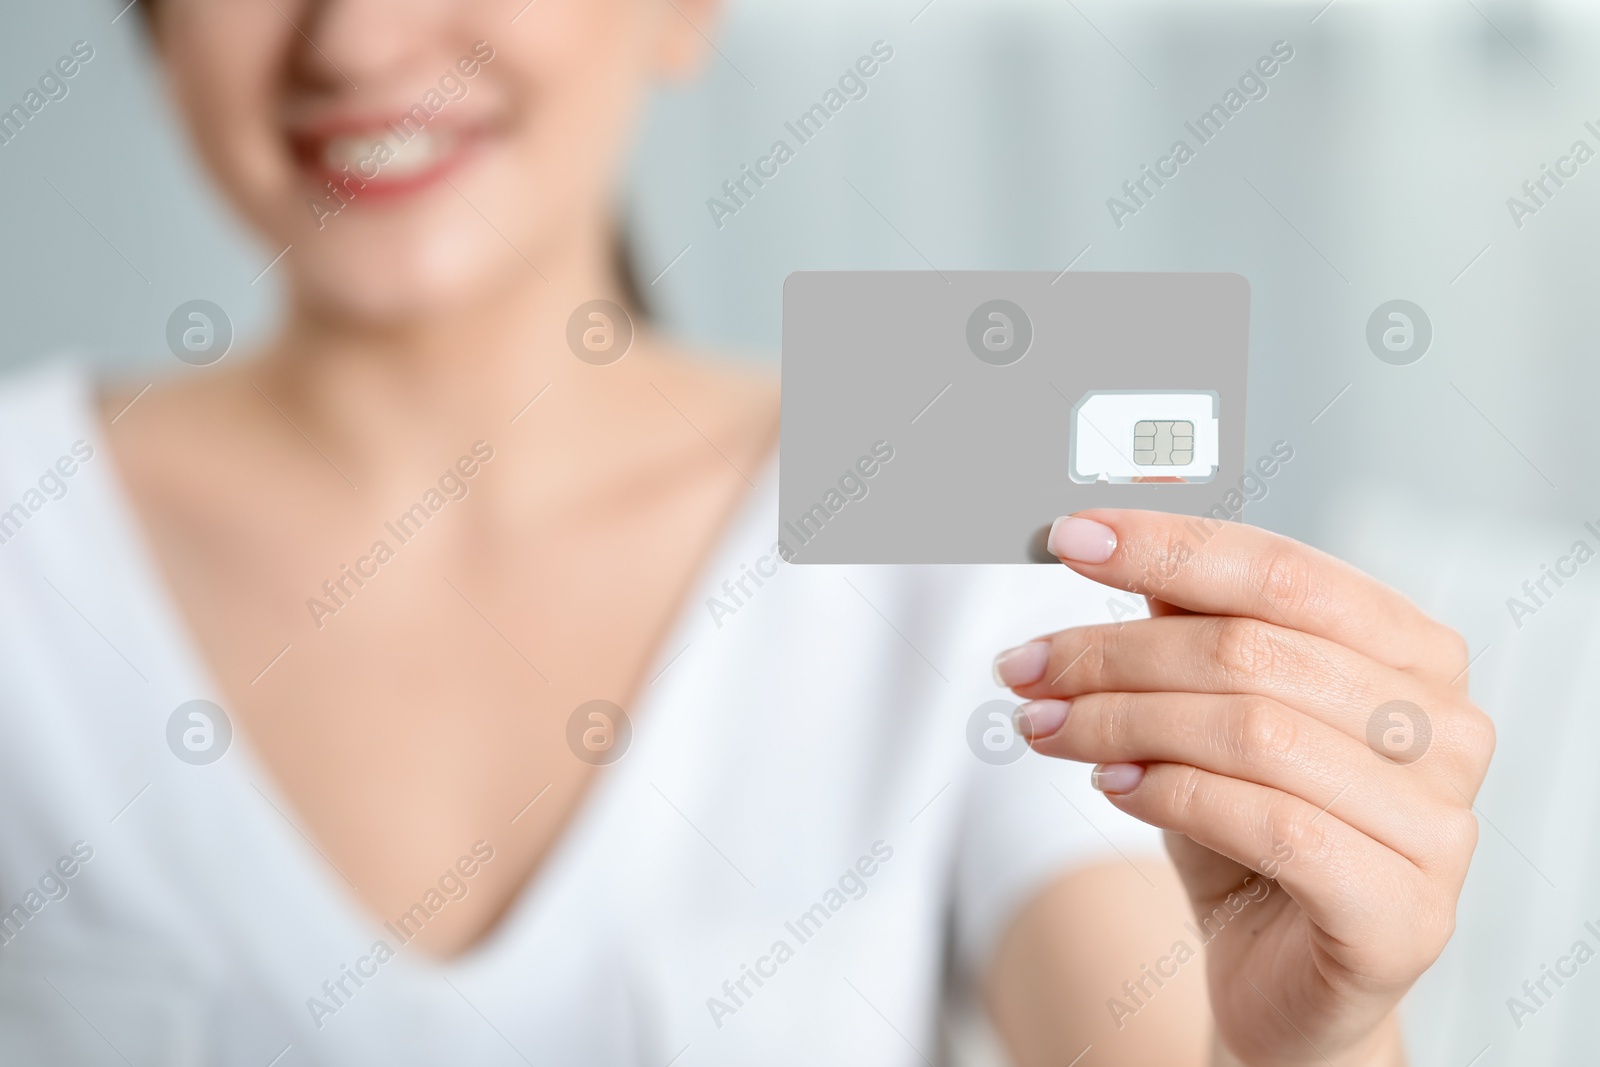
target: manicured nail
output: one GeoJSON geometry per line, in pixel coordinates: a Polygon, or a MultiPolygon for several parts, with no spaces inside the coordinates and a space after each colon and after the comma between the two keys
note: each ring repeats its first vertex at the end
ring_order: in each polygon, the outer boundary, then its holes
{"type": "Polygon", "coordinates": [[[1118,543],[1114,530],[1101,523],[1078,517],[1069,516],[1056,519],[1052,526],[1047,544],[1050,553],[1060,559],[1092,564],[1104,563],[1111,557],[1118,543]]]}
{"type": "Polygon", "coordinates": [[[1032,642],[1000,653],[993,663],[993,676],[998,685],[1015,688],[1032,684],[1040,680],[1045,672],[1051,647],[1049,641],[1032,642]]]}
{"type": "Polygon", "coordinates": [[[1145,773],[1144,767],[1138,764],[1122,763],[1112,763],[1098,765],[1091,773],[1091,785],[1099,791],[1110,794],[1125,794],[1133,791],[1140,784],[1145,773]]]}
{"type": "Polygon", "coordinates": [[[1020,736],[1029,741],[1048,737],[1056,733],[1063,725],[1069,712],[1070,702],[1058,700],[1046,699],[1027,702],[1016,709],[1013,718],[1014,726],[1020,736]]]}

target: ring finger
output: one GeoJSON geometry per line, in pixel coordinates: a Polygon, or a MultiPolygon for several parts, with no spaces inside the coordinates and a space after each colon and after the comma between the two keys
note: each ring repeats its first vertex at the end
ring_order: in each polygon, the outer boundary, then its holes
{"type": "Polygon", "coordinates": [[[1366,739],[1374,710],[1396,700],[1417,708],[1412,717],[1430,722],[1432,758],[1424,769],[1454,768],[1455,760],[1439,758],[1463,747],[1452,708],[1440,705],[1438,692],[1407,673],[1377,663],[1332,642],[1254,619],[1180,615],[1064,630],[1002,654],[996,661],[997,678],[1026,699],[1053,698],[1068,699],[1098,692],[1191,692],[1252,695],[1274,699],[1319,720],[1351,738],[1366,739]]]}
{"type": "Polygon", "coordinates": [[[1042,754],[1089,763],[1158,762],[1185,764],[1235,779],[1251,781],[1292,794],[1324,812],[1333,807],[1343,821],[1420,865],[1434,859],[1439,836],[1417,812],[1437,809],[1444,819],[1447,798],[1425,796],[1425,780],[1377,756],[1366,745],[1269,697],[1188,693],[1093,693],[1070,701],[1042,700],[1023,705],[1018,714],[1018,728],[1042,754]]]}

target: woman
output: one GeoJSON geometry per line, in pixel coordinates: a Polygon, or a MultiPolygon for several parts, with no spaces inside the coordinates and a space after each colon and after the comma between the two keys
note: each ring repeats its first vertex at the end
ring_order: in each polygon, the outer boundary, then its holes
{"type": "Polygon", "coordinates": [[[626,329],[592,301],[630,302],[613,264],[615,177],[642,88],[695,67],[715,0],[424,0],[403,6],[359,0],[146,0],[154,43],[200,155],[229,200],[281,258],[291,300],[281,332],[260,351],[150,388],[99,391],[68,370],[11,383],[0,397],[0,475],[23,510],[0,549],[0,713],[6,717],[3,946],[6,1062],[263,1063],[910,1063],[931,1059],[944,954],[980,981],[997,1030],[1017,1063],[1391,1064],[1403,1059],[1394,1006],[1444,945],[1476,833],[1469,807],[1492,750],[1492,727],[1466,697],[1462,641],[1391,591],[1307,547],[1247,527],[1225,527],[1189,557],[1179,524],[1159,514],[1107,510],[1059,520],[1050,544],[1067,569],[782,568],[724,615],[701,606],[770,546],[778,401],[773,378],[684,353],[641,331],[620,359],[583,358],[568,329],[626,329]],[[1016,724],[1038,753],[1009,764],[964,734],[998,692],[975,680],[994,653],[994,679],[1026,700],[1016,724]],[[1432,739],[1411,763],[1373,752],[1367,735],[1382,706],[1408,707],[1432,739]],[[1110,623],[1092,581],[1152,596],[1153,619],[1110,623]],[[1136,819],[1165,831],[1171,865],[1144,859],[1136,819]],[[1097,796],[1047,756],[1093,763],[1097,796]]]}

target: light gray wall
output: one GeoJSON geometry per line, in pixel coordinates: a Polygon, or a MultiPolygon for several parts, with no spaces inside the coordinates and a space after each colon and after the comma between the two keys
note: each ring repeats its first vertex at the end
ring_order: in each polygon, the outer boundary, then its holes
{"type": "Polygon", "coordinates": [[[771,347],[778,337],[780,280],[791,269],[840,267],[1061,269],[1089,245],[1079,269],[1237,270],[1252,279],[1255,300],[1250,427],[1252,442],[1291,441],[1299,454],[1297,479],[1255,513],[1261,521],[1308,536],[1330,485],[1398,482],[1442,503],[1479,495],[1494,506],[1560,516],[1580,511],[1596,480],[1562,430],[1584,423],[1600,372],[1586,356],[1596,259],[1587,249],[1600,205],[1600,161],[1518,232],[1504,201],[1581,134],[1594,77],[1588,51],[1600,38],[1592,11],[1579,5],[1337,2],[1312,23],[1320,4],[936,2],[911,23],[922,1],[854,5],[772,0],[740,5],[702,88],[663,99],[644,139],[637,196],[647,274],[691,248],[659,285],[673,323],[718,344],[771,347]],[[870,89],[719,231],[704,203],[878,37],[897,49],[870,89]],[[1118,230],[1105,203],[1279,38],[1293,43],[1297,58],[1152,203],[1118,230]],[[1381,364],[1365,346],[1365,320],[1379,304],[1400,297],[1422,304],[1437,329],[1431,353],[1410,368],[1381,364]]]}
{"type": "MultiPolygon", "coordinates": [[[[1088,246],[1077,268],[1232,270],[1248,275],[1255,290],[1250,439],[1295,445],[1299,475],[1253,513],[1259,521],[1309,536],[1330,484],[1394,482],[1441,502],[1482,495],[1495,506],[1560,517],[1579,514],[1597,486],[1590,461],[1564,431],[1585,425],[1600,374],[1588,351],[1600,160],[1518,231],[1504,201],[1579,136],[1592,98],[1596,16],[1582,5],[1337,2],[1313,21],[1318,5],[1046,3],[1042,0],[924,0],[864,3],[745,0],[734,5],[702,84],[658,98],[640,144],[631,207],[646,280],[689,249],[650,291],[667,322],[691,338],[764,356],[777,349],[781,278],[800,267],[1062,268],[1088,246]],[[704,203],[879,38],[896,49],[869,90],[720,230],[704,203]],[[1297,57],[1150,205],[1117,229],[1105,202],[1278,39],[1292,43],[1297,57]],[[1435,323],[1434,349],[1414,367],[1388,367],[1366,351],[1364,323],[1377,304],[1401,296],[1423,305],[1435,323]]],[[[277,272],[256,280],[275,252],[250,242],[197,177],[144,56],[134,12],[113,23],[115,0],[64,0],[7,12],[0,42],[0,101],[13,102],[76,40],[89,41],[97,56],[0,155],[7,238],[0,247],[0,366],[75,348],[120,369],[169,368],[162,330],[172,308],[200,296],[228,310],[245,344],[271,326],[277,272]]]]}
{"type": "Polygon", "coordinates": [[[135,10],[112,22],[122,5],[111,0],[64,0],[44,4],[6,0],[0,19],[0,108],[10,108],[79,40],[94,48],[94,57],[70,80],[66,98],[48,103],[13,140],[0,146],[0,192],[4,205],[4,240],[0,244],[0,365],[15,364],[67,350],[85,352],[107,367],[129,368],[174,363],[164,341],[165,320],[177,305],[193,298],[209,298],[226,308],[246,341],[268,327],[275,303],[270,277],[250,284],[272,256],[252,246],[195,171],[187,147],[172,121],[146,57],[135,10]]]}

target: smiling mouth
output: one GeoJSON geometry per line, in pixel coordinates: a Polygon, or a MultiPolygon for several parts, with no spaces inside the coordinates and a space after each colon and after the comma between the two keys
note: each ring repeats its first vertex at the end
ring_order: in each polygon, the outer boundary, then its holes
{"type": "Polygon", "coordinates": [[[466,165],[482,139],[482,130],[437,122],[418,129],[413,119],[399,118],[388,121],[292,136],[293,153],[304,176],[325,197],[335,197],[345,205],[395,200],[416,195],[445,182],[448,175],[466,165]]]}

